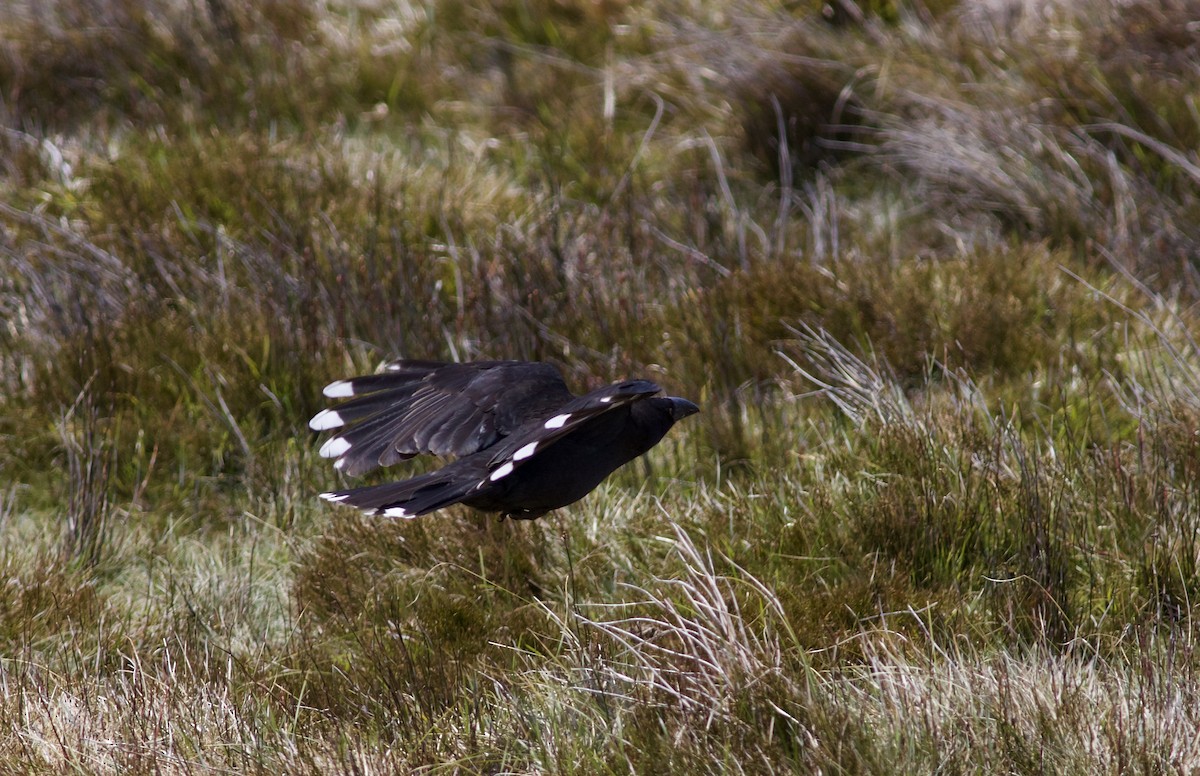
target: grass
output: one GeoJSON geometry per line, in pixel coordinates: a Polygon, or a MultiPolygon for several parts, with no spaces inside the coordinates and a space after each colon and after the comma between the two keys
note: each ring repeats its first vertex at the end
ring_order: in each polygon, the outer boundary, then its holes
{"type": "Polygon", "coordinates": [[[515,0],[471,10],[449,2],[148,4],[137,0],[11,3],[0,12],[0,699],[0,771],[27,773],[454,773],[1184,773],[1199,762],[1194,607],[1200,592],[1200,352],[1197,347],[1197,45],[1185,4],[1071,0],[1038,14],[965,3],[588,3],[515,0]],[[498,522],[461,508],[405,524],[365,519],[314,499],[337,480],[305,428],[324,384],[394,357],[549,359],[581,390],[628,374],[650,377],[705,410],[578,505],[534,523],[498,522]]]}

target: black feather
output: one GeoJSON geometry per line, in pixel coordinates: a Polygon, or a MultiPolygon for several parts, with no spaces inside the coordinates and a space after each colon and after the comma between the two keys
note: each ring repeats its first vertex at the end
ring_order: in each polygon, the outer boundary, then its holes
{"type": "Polygon", "coordinates": [[[396,361],[386,365],[383,373],[332,383],[325,392],[332,397],[344,397],[348,400],[315,416],[309,424],[315,429],[338,429],[321,451],[347,474],[356,475],[424,453],[459,457],[442,468],[404,481],[321,494],[328,500],[353,506],[374,514],[413,517],[457,503],[518,518],[534,518],[584,497],[615,469],[651,449],[677,421],[699,410],[687,400],[657,396],[661,389],[652,382],[638,379],[616,383],[581,396],[571,394],[557,371],[549,364],[507,361],[454,364],[425,361],[396,361]]]}

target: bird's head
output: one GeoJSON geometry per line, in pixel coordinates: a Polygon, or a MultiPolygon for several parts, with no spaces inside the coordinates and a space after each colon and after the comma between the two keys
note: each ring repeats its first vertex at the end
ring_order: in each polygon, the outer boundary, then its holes
{"type": "Polygon", "coordinates": [[[670,413],[673,421],[677,422],[691,415],[698,413],[700,409],[696,404],[688,400],[677,397],[667,397],[671,404],[670,409],[670,413]]]}

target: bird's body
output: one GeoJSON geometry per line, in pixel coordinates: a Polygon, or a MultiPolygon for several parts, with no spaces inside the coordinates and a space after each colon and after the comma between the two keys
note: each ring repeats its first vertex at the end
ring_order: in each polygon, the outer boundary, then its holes
{"type": "Polygon", "coordinates": [[[328,501],[354,506],[374,514],[409,518],[457,503],[515,518],[531,519],[579,500],[619,467],[653,447],[678,420],[699,410],[684,399],[656,396],[661,388],[646,380],[632,380],[610,385],[579,397],[570,392],[557,371],[548,364],[510,361],[455,364],[421,361],[395,361],[381,373],[332,383],[324,389],[327,396],[349,401],[320,413],[309,422],[314,430],[340,429],[339,433],[324,444],[320,455],[336,458],[335,467],[349,474],[358,474],[424,453],[459,457],[441,469],[400,482],[321,494],[328,501]]]}

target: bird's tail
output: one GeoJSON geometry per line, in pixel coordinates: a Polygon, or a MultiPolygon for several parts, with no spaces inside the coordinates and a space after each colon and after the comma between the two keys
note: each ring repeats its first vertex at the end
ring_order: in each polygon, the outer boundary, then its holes
{"type": "Polygon", "coordinates": [[[475,486],[476,482],[447,476],[444,469],[403,481],[320,494],[321,498],[331,502],[353,506],[373,515],[404,518],[413,518],[461,502],[475,486]]]}

